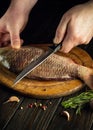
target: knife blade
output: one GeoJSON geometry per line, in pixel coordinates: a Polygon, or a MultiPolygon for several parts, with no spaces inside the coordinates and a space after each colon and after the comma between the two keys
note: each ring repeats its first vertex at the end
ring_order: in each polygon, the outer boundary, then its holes
{"type": "Polygon", "coordinates": [[[14,81],[14,83],[12,87],[14,86],[28,74],[42,63],[50,56],[54,53],[61,49],[62,45],[62,43],[58,43],[60,44],[53,44],[52,46],[48,47],[48,50],[34,61],[31,62],[22,72],[18,75],[14,81]]]}

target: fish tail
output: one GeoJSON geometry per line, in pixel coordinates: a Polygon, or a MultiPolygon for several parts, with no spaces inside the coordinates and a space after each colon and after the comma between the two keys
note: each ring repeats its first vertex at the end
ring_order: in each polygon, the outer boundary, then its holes
{"type": "Polygon", "coordinates": [[[91,89],[93,89],[93,69],[91,68],[86,67],[82,66],[81,65],[78,69],[78,76],[84,81],[86,85],[89,85],[87,86],[91,89]]]}

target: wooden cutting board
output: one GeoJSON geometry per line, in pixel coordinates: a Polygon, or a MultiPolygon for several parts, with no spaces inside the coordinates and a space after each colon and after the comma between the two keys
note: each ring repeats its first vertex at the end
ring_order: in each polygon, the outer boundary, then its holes
{"type": "MultiPolygon", "coordinates": [[[[14,81],[17,75],[16,75],[13,73],[7,70],[7,69],[0,65],[0,83],[4,85],[9,88],[13,89],[13,90],[21,93],[27,95],[37,98],[46,99],[51,98],[55,98],[68,95],[73,93],[79,90],[83,87],[84,87],[84,83],[77,79],[66,81],[44,81],[32,80],[25,78],[18,83],[15,87],[11,86],[13,85],[13,81],[14,81]]],[[[71,58],[76,62],[79,64],[89,67],[92,67],[93,63],[92,58],[83,50],[77,47],[73,49],[72,49],[70,53],[66,54],[64,54],[61,52],[57,52],[57,54],[62,56],[63,55],[67,56],[71,58]]],[[[47,44],[46,47],[44,47],[42,46],[45,50],[47,48],[47,44]]],[[[37,45],[39,46],[41,47],[41,45],[37,45]]]]}

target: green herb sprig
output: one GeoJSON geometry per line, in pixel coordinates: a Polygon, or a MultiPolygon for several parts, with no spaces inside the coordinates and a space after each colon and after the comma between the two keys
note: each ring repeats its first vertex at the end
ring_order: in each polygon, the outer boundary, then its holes
{"type": "Polygon", "coordinates": [[[71,98],[66,101],[64,101],[61,103],[64,108],[71,108],[76,109],[76,114],[80,114],[81,113],[81,109],[85,106],[86,103],[90,102],[93,98],[93,90],[90,90],[86,92],[83,92],[79,95],[71,98]]]}

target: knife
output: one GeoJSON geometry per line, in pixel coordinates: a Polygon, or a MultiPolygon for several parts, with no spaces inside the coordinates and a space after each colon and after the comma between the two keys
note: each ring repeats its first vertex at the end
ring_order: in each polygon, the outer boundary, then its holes
{"type": "Polygon", "coordinates": [[[60,44],[53,44],[53,45],[48,47],[48,50],[34,61],[31,62],[22,72],[18,75],[14,81],[13,87],[14,86],[28,74],[42,63],[50,56],[54,53],[61,49],[62,45],[62,43],[58,43],[60,44]]]}

